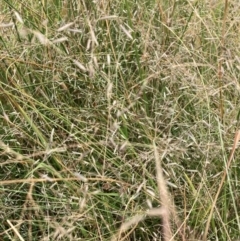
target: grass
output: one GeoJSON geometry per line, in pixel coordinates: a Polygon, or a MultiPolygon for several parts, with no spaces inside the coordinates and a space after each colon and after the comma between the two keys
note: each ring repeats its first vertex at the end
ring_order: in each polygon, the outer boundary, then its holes
{"type": "Polygon", "coordinates": [[[239,14],[237,2],[219,1],[140,1],[136,4],[133,0],[114,1],[15,1],[2,1],[0,16],[0,59],[0,115],[1,119],[0,140],[0,215],[1,219],[0,230],[1,240],[130,240],[239,240],[240,221],[239,190],[238,138],[234,138],[239,129],[239,41],[238,36],[239,14]]]}

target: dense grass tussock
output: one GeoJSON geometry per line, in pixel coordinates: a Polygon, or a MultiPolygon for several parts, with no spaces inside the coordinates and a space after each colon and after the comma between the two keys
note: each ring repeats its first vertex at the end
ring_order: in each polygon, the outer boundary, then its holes
{"type": "Polygon", "coordinates": [[[150,240],[236,240],[240,238],[239,201],[240,195],[237,138],[234,143],[234,137],[239,127],[239,68],[240,64],[238,31],[240,15],[238,2],[210,1],[115,1],[73,1],[8,1],[2,0],[0,14],[0,115],[1,119],[0,138],[0,220],[0,240],[150,240]]]}

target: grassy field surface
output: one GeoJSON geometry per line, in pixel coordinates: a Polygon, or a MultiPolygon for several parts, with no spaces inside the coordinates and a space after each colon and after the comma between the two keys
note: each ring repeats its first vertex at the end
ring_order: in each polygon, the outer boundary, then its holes
{"type": "Polygon", "coordinates": [[[80,240],[91,241],[131,241],[210,240],[235,241],[240,238],[240,175],[238,142],[240,138],[239,126],[240,108],[240,50],[239,39],[240,14],[238,1],[172,0],[168,1],[100,0],[40,0],[0,0],[0,209],[0,239],[20,241],[75,241],[80,240]]]}

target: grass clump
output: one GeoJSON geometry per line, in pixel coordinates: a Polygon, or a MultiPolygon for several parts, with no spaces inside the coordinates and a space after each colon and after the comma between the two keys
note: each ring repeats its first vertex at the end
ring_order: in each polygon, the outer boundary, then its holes
{"type": "Polygon", "coordinates": [[[2,1],[0,16],[0,58],[0,114],[2,127],[0,131],[0,175],[1,215],[0,234],[3,240],[202,240],[235,240],[239,238],[239,168],[234,158],[237,154],[238,132],[239,112],[238,108],[239,98],[239,49],[236,31],[240,15],[233,3],[190,2],[172,1],[165,3],[150,1],[136,3],[132,1],[83,1],[2,1]]]}

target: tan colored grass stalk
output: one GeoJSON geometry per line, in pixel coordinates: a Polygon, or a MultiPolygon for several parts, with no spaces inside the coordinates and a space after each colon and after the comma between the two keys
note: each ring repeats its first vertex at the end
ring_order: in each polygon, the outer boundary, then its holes
{"type": "Polygon", "coordinates": [[[210,225],[210,222],[212,218],[214,209],[216,208],[216,203],[218,199],[219,195],[221,191],[225,180],[230,166],[233,159],[234,154],[238,143],[240,139],[240,130],[238,130],[235,135],[233,146],[231,151],[230,156],[227,163],[226,169],[224,171],[219,187],[216,195],[213,202],[210,212],[207,222],[203,237],[203,241],[207,241],[207,237],[210,225]]]}
{"type": "Polygon", "coordinates": [[[221,121],[223,122],[224,120],[224,114],[223,97],[222,89],[223,85],[223,66],[222,68],[224,57],[222,56],[224,56],[225,38],[226,38],[225,33],[226,35],[226,24],[228,9],[228,0],[225,0],[224,15],[223,14],[222,29],[221,41],[220,44],[221,44],[220,49],[219,57],[220,57],[218,65],[218,76],[220,91],[220,100],[219,105],[221,121]]]}
{"type": "Polygon", "coordinates": [[[176,223],[179,227],[179,231],[181,231],[181,225],[179,225],[179,221],[177,216],[176,211],[172,205],[172,200],[168,190],[167,185],[164,178],[162,169],[161,164],[161,159],[158,152],[155,142],[153,144],[154,155],[156,164],[156,171],[157,183],[159,191],[161,206],[160,208],[153,208],[149,210],[148,209],[145,213],[136,215],[127,221],[123,223],[118,231],[111,239],[111,241],[113,241],[122,240],[121,235],[127,231],[133,226],[144,220],[146,216],[151,217],[160,217],[162,221],[163,239],[165,241],[172,241],[174,240],[174,236],[172,232],[171,225],[171,215],[173,216],[176,223]]]}
{"type": "Polygon", "coordinates": [[[10,220],[7,220],[7,222],[11,228],[17,236],[19,239],[19,240],[24,241],[25,241],[21,235],[15,227],[11,222],[10,220]]]}
{"type": "Polygon", "coordinates": [[[155,143],[153,143],[154,153],[155,160],[156,164],[156,173],[157,183],[159,191],[161,206],[164,211],[164,215],[161,215],[162,221],[162,226],[164,241],[168,241],[173,240],[172,237],[173,237],[171,229],[171,223],[170,218],[172,206],[171,208],[171,200],[167,187],[167,185],[163,176],[163,170],[162,172],[161,162],[157,148],[155,143]]]}

